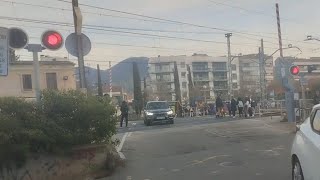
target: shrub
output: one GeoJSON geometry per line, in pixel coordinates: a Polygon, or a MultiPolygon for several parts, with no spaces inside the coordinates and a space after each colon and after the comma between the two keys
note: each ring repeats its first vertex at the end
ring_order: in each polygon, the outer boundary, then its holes
{"type": "Polygon", "coordinates": [[[109,142],[116,131],[116,126],[115,108],[111,105],[110,100],[102,97],[87,96],[77,91],[65,91],[61,92],[55,91],[44,91],[41,102],[38,104],[26,101],[22,99],[8,97],[0,98],[0,169],[4,167],[8,167],[12,165],[21,166],[30,152],[60,153],[68,152],[72,146],[94,143],[109,142]]]}

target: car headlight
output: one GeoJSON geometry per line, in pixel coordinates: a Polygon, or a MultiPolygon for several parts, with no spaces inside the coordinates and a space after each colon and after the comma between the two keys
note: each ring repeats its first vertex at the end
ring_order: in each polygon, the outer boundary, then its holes
{"type": "Polygon", "coordinates": [[[172,115],[173,113],[173,111],[171,110],[167,112],[168,115],[172,115]]]}
{"type": "Polygon", "coordinates": [[[148,116],[152,116],[154,114],[152,112],[148,112],[146,113],[148,116]]]}

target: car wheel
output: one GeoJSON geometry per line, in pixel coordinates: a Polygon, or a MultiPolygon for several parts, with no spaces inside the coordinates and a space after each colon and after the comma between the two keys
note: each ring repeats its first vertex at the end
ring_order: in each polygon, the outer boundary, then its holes
{"type": "Polygon", "coordinates": [[[299,162],[298,158],[295,158],[293,162],[292,169],[292,180],[304,180],[303,172],[301,166],[300,162],[299,162]]]}

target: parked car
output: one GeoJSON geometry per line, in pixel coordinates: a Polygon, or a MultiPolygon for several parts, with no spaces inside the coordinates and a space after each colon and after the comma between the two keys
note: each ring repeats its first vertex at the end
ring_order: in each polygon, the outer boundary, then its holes
{"type": "Polygon", "coordinates": [[[164,101],[151,101],[149,102],[148,102],[144,111],[144,118],[145,116],[144,123],[145,125],[149,126],[155,123],[163,123],[163,122],[167,123],[174,124],[174,119],[175,115],[173,111],[170,108],[168,102],[164,101]]]}
{"type": "Polygon", "coordinates": [[[305,120],[301,125],[297,125],[297,130],[296,135],[293,142],[291,154],[292,166],[292,180],[320,180],[320,174],[319,170],[320,164],[320,104],[313,107],[310,117],[305,120]]]}

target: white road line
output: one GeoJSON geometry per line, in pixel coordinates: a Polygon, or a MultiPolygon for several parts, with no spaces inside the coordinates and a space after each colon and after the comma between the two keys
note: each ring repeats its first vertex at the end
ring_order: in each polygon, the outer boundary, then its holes
{"type": "Polygon", "coordinates": [[[122,138],[120,144],[117,148],[117,151],[120,152],[124,144],[126,137],[128,136],[128,132],[126,132],[122,138]]]}

